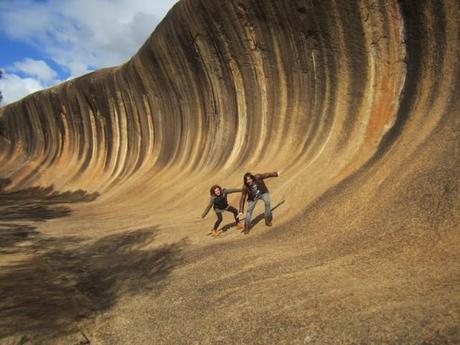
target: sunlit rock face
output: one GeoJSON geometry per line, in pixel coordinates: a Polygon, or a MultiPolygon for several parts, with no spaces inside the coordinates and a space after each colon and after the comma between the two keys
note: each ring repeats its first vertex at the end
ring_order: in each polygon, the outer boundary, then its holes
{"type": "Polygon", "coordinates": [[[124,65],[96,72],[33,95],[2,110],[2,133],[6,140],[2,144],[2,174],[13,179],[16,186],[53,182],[56,186],[77,185],[86,188],[104,190],[141,173],[173,167],[198,175],[205,169],[223,170],[269,163],[284,170],[292,168],[320,175],[324,184],[343,178],[367,162],[377,151],[384,152],[409,131],[412,123],[420,128],[416,141],[423,140],[443,116],[430,108],[440,103],[447,108],[453,101],[452,94],[457,78],[457,42],[458,26],[455,20],[449,20],[458,9],[455,2],[427,2],[421,5],[408,1],[363,2],[266,1],[183,1],[177,5],[134,57],[124,65]]]}
{"type": "MultiPolygon", "coordinates": [[[[390,307],[384,303],[390,296],[379,290],[368,305],[357,306],[359,294],[348,285],[339,291],[355,291],[352,307],[342,309],[344,317],[379,309],[388,317],[388,333],[407,335],[407,343],[432,340],[428,334],[405,332],[422,324],[427,309],[441,319],[448,300],[459,308],[449,289],[450,277],[458,276],[458,252],[460,148],[459,5],[457,0],[432,1],[232,0],[180,0],[130,61],[116,67],[104,69],[36,93],[0,110],[0,177],[8,180],[5,191],[52,186],[62,192],[80,189],[100,195],[94,202],[79,206],[79,214],[63,220],[70,230],[90,234],[154,225],[168,229],[159,238],[166,241],[187,236],[193,244],[208,245],[202,233],[211,228],[211,222],[199,223],[195,220],[208,201],[208,188],[216,182],[226,187],[240,187],[244,172],[282,171],[279,178],[268,180],[275,217],[273,229],[253,233],[260,251],[278,268],[264,271],[258,262],[252,269],[282,284],[285,265],[275,265],[296,255],[311,255],[289,264],[291,283],[285,285],[284,290],[338,292],[323,282],[334,273],[316,273],[305,278],[302,272],[314,264],[347,257],[347,267],[360,264],[347,255],[363,253],[385,261],[391,258],[396,266],[381,266],[382,276],[394,281],[394,289],[411,286],[413,295],[398,295],[402,299],[390,307]],[[430,275],[449,269],[428,281],[423,278],[422,252],[434,255],[429,259],[430,275]],[[446,301],[430,292],[444,285],[446,301]],[[405,307],[404,301],[411,301],[414,313],[405,307]],[[409,261],[411,270],[400,267],[409,261]]],[[[240,325],[241,339],[259,339],[261,344],[295,337],[303,339],[299,326],[289,335],[257,334],[240,325]]],[[[336,321],[328,301],[322,301],[330,322],[340,329],[346,329],[346,320],[336,321]]],[[[317,334],[324,343],[333,343],[333,328],[317,334]]],[[[245,256],[253,247],[241,249],[232,243],[233,258],[245,256]]],[[[277,309],[277,302],[288,306],[290,301],[281,299],[264,304],[268,311],[277,309]]],[[[314,310],[305,296],[296,295],[298,305],[314,310]]],[[[447,334],[458,334],[458,329],[433,327],[447,334]]],[[[440,325],[458,324],[458,313],[451,318],[440,325]]],[[[292,323],[300,311],[290,310],[292,323]]],[[[361,339],[362,333],[351,334],[349,339],[361,339]]],[[[262,312],[261,302],[251,312],[262,312]]],[[[275,294],[255,285],[254,290],[275,294]]],[[[207,281],[195,272],[195,281],[207,281]]],[[[238,305],[228,302],[227,311],[238,305]]],[[[377,278],[369,278],[369,287],[377,278]]],[[[240,284],[250,284],[242,278],[240,284]]]]}
{"type": "Polygon", "coordinates": [[[2,175],[14,180],[14,187],[53,183],[57,188],[75,187],[105,191],[139,176],[174,168],[188,174],[199,175],[205,170],[229,172],[264,165],[309,178],[298,187],[310,191],[314,185],[319,193],[356,171],[374,156],[380,157],[396,143],[410,136],[411,146],[405,147],[407,156],[416,144],[422,142],[448,113],[452,113],[453,94],[458,78],[457,21],[451,20],[458,9],[456,1],[416,3],[409,1],[356,2],[310,1],[181,1],[170,13],[135,56],[124,65],[99,71],[35,94],[5,108],[2,113],[2,175]]]}

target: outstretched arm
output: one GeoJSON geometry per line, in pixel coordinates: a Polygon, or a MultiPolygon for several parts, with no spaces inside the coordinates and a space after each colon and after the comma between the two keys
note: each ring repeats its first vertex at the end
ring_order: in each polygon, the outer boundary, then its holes
{"type": "Polygon", "coordinates": [[[229,189],[225,189],[225,192],[228,194],[240,192],[242,192],[242,188],[231,188],[229,189]]]}
{"type": "Polygon", "coordinates": [[[280,173],[278,172],[272,172],[270,173],[265,173],[257,174],[258,177],[262,179],[270,178],[272,177],[276,177],[280,176],[280,173]]]}
{"type": "Polygon", "coordinates": [[[212,206],[212,197],[209,203],[205,209],[201,216],[201,218],[205,218],[209,211],[212,206]]]}

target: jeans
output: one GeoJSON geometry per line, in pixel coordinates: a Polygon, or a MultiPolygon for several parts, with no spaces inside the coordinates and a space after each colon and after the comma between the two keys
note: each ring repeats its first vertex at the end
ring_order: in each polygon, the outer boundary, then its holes
{"type": "Polygon", "coordinates": [[[253,201],[248,201],[248,207],[245,219],[245,224],[248,228],[250,226],[252,217],[252,214],[259,199],[262,199],[265,205],[264,217],[266,222],[271,222],[272,219],[271,206],[270,200],[269,193],[263,193],[260,198],[256,199],[253,201]]]}
{"type": "MultiPolygon", "coordinates": [[[[219,226],[223,219],[223,218],[222,214],[224,210],[217,209],[216,211],[217,219],[214,225],[214,230],[217,230],[219,226]]],[[[235,208],[229,205],[225,210],[230,212],[233,213],[235,221],[236,222],[238,223],[238,217],[237,219],[238,214],[238,210],[235,208]]]]}

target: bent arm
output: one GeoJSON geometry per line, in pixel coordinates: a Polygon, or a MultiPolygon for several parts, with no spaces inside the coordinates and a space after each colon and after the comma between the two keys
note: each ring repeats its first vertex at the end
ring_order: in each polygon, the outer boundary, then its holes
{"type": "Polygon", "coordinates": [[[201,216],[201,218],[205,218],[212,206],[213,202],[212,197],[209,203],[205,209],[201,216]]]}
{"type": "Polygon", "coordinates": [[[279,176],[279,172],[271,172],[269,173],[265,173],[257,174],[256,177],[257,175],[260,179],[264,179],[273,177],[277,177],[279,176]]]}

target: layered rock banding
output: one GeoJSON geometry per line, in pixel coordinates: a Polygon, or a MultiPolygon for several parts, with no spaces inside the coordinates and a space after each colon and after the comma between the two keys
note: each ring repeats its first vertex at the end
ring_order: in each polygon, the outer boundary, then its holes
{"type": "MultiPolygon", "coordinates": [[[[338,257],[350,259],[350,255],[368,255],[381,263],[394,255],[401,262],[413,258],[414,285],[421,283],[424,261],[416,259],[423,249],[435,245],[430,263],[432,273],[442,266],[439,255],[443,252],[451,269],[437,278],[446,288],[459,273],[457,249],[459,217],[459,60],[459,5],[457,1],[376,1],[242,0],[236,1],[181,0],[139,50],[125,65],[101,70],[36,93],[0,110],[0,175],[11,182],[5,189],[11,191],[52,184],[59,191],[81,189],[102,195],[90,204],[77,205],[78,215],[43,225],[43,231],[54,235],[56,225],[91,236],[155,225],[165,228],[158,240],[168,242],[188,237],[192,247],[213,254],[215,244],[202,235],[209,224],[195,221],[206,204],[208,187],[216,182],[229,187],[240,186],[243,173],[282,170],[282,178],[268,181],[276,211],[274,229],[259,231],[243,245],[240,237],[226,237],[228,252],[243,258],[252,245],[261,245],[257,255],[267,254],[278,269],[295,257],[302,257],[290,267],[300,275],[284,288],[313,292],[330,273],[313,273],[312,283],[299,265],[338,257]]],[[[452,325],[458,320],[459,304],[454,302],[450,321],[432,322],[412,313],[412,321],[394,321],[379,339],[387,340],[398,333],[410,343],[430,339],[430,334],[409,335],[403,330],[426,322],[450,341],[460,334],[452,325]]],[[[261,343],[303,339],[301,332],[260,334],[261,324],[251,323],[235,336],[238,342],[259,337],[261,343]]],[[[370,305],[361,305],[358,311],[344,307],[345,315],[372,313],[368,327],[381,330],[370,305]]],[[[430,305],[421,306],[418,299],[425,296],[436,305],[441,300],[426,289],[414,294],[417,313],[430,305]]],[[[413,297],[404,295],[387,315],[411,315],[402,305],[413,297]]],[[[364,337],[352,321],[344,343],[364,337]]],[[[335,334],[332,327],[319,334],[317,329],[309,331],[324,342],[335,334]]],[[[299,320],[314,316],[295,310],[296,319],[285,327],[302,327],[299,320]]],[[[346,328],[346,323],[329,315],[324,323],[346,328]]],[[[256,277],[265,270],[260,262],[250,269],[256,277]]],[[[279,321],[284,314],[277,311],[268,325],[279,321]]],[[[264,313],[254,298],[250,303],[256,312],[264,313]]],[[[297,296],[308,312],[308,297],[297,296]]],[[[237,302],[227,303],[225,311],[236,310],[237,302]]],[[[376,305],[389,307],[380,293],[376,305]]],[[[278,296],[256,284],[261,294],[278,296]]],[[[444,303],[433,314],[442,315],[444,303]]],[[[208,284],[204,275],[199,286],[208,284]]],[[[210,329],[210,340],[218,336],[210,329]]],[[[274,302],[267,309],[279,309],[274,302]]],[[[159,323],[160,332],[168,327],[159,323]]],[[[195,341],[205,341],[195,334],[195,341]]]]}

